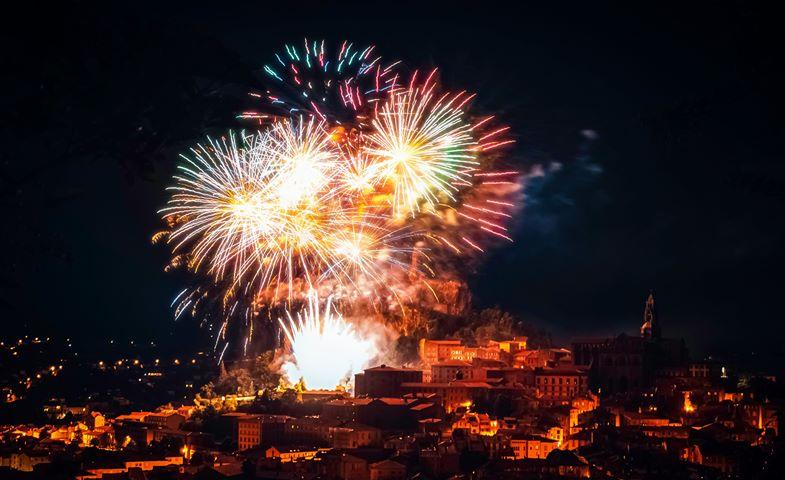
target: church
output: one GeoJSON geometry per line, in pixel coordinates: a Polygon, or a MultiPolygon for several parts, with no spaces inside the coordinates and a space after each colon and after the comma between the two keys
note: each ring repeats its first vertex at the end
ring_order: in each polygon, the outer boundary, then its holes
{"type": "Polygon", "coordinates": [[[658,370],[686,365],[689,358],[684,339],[672,339],[663,337],[653,292],[650,293],[644,305],[643,321],[638,335],[630,335],[622,333],[614,337],[602,338],[582,338],[572,340],[572,348],[575,365],[588,368],[590,388],[602,395],[636,391],[651,385],[658,370]]]}

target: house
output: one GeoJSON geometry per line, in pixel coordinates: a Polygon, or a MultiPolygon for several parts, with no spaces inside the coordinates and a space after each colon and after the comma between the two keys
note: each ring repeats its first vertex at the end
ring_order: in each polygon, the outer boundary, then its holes
{"type": "Polygon", "coordinates": [[[398,462],[388,459],[369,464],[369,480],[406,480],[406,466],[398,462]]]}
{"type": "Polygon", "coordinates": [[[102,427],[106,424],[105,416],[100,413],[95,411],[91,411],[85,418],[85,422],[90,429],[94,429],[102,427]]]}
{"type": "Polygon", "coordinates": [[[186,419],[183,415],[173,411],[167,412],[159,412],[151,413],[145,416],[143,422],[150,423],[165,428],[174,429],[178,429],[185,420],[186,419]]]}
{"type": "Polygon", "coordinates": [[[473,368],[471,363],[461,360],[445,360],[431,365],[431,382],[441,383],[456,380],[473,380],[473,368]]]}
{"type": "Polygon", "coordinates": [[[293,418],[282,415],[246,415],[236,417],[238,448],[240,450],[244,450],[264,444],[269,445],[283,441],[285,434],[287,422],[293,418]]]}
{"type": "Polygon", "coordinates": [[[510,436],[509,444],[514,454],[514,459],[544,459],[554,450],[558,448],[558,443],[554,440],[539,436],[520,433],[515,433],[510,436]]]}
{"type": "Polygon", "coordinates": [[[453,430],[460,429],[465,429],[471,434],[488,436],[492,436],[496,434],[498,429],[498,423],[496,420],[492,420],[488,414],[482,413],[467,412],[451,426],[453,430]]]}
{"type": "Polygon", "coordinates": [[[339,478],[343,480],[369,480],[370,475],[368,467],[368,462],[363,458],[346,453],[340,456],[339,478]]]}
{"type": "Polygon", "coordinates": [[[334,427],[330,428],[330,435],[332,439],[332,446],[335,448],[356,448],[370,446],[377,446],[381,444],[382,436],[382,430],[369,426],[355,423],[351,423],[338,427],[334,427]]]}

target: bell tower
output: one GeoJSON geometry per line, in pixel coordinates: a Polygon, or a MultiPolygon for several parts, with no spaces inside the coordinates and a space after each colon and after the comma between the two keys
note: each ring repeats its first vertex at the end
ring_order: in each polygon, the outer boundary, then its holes
{"type": "Polygon", "coordinates": [[[646,339],[659,339],[661,335],[660,327],[657,315],[653,291],[650,292],[645,304],[643,319],[644,321],[640,330],[642,337],[646,339]]]}

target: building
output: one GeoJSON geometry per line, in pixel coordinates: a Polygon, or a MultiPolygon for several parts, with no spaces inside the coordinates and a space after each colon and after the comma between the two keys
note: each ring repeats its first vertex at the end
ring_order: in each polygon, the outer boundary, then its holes
{"type": "Polygon", "coordinates": [[[383,397],[396,397],[401,396],[402,392],[400,387],[402,383],[411,382],[423,382],[423,372],[419,370],[389,367],[385,365],[381,365],[373,368],[366,369],[362,372],[355,375],[355,396],[383,397]]]}
{"type": "Polygon", "coordinates": [[[265,450],[265,457],[269,459],[277,459],[283,463],[310,460],[314,458],[319,452],[328,450],[314,447],[292,446],[273,446],[265,450]]]}
{"type": "Polygon", "coordinates": [[[410,408],[420,404],[413,400],[406,400],[399,397],[393,398],[386,397],[382,398],[360,398],[338,399],[322,404],[322,419],[330,421],[355,422],[383,429],[397,429],[405,428],[416,425],[416,415],[410,408]]]}
{"type": "Polygon", "coordinates": [[[102,427],[106,424],[106,420],[104,416],[100,413],[95,411],[91,411],[85,418],[85,422],[89,428],[93,429],[97,428],[102,427]]]}
{"type": "Polygon", "coordinates": [[[488,414],[482,413],[467,412],[451,426],[453,430],[460,429],[465,429],[469,434],[488,436],[492,436],[496,434],[499,428],[498,421],[491,419],[488,414]]]}
{"type": "Polygon", "coordinates": [[[298,444],[325,444],[329,443],[331,439],[330,429],[335,426],[340,422],[327,420],[317,416],[305,416],[307,417],[293,418],[286,422],[284,437],[287,442],[298,444]]]}
{"type": "Polygon", "coordinates": [[[14,452],[9,455],[8,460],[2,462],[12,469],[15,470],[27,472],[33,472],[35,465],[50,463],[48,452],[32,450],[30,451],[14,452]]]}
{"type": "Polygon", "coordinates": [[[452,382],[444,382],[406,383],[402,385],[402,389],[407,393],[418,395],[427,394],[434,394],[440,400],[441,406],[447,413],[453,412],[459,407],[467,407],[471,405],[476,398],[487,397],[493,393],[505,393],[514,396],[520,396],[524,390],[516,387],[507,387],[493,386],[486,382],[466,381],[454,381],[452,382]]]}
{"type": "Polygon", "coordinates": [[[508,384],[528,388],[533,388],[535,385],[535,369],[531,368],[522,368],[507,367],[503,368],[490,368],[485,371],[485,380],[489,382],[494,381],[502,381],[508,384]]]}
{"type": "Polygon", "coordinates": [[[553,403],[567,403],[574,398],[580,396],[585,395],[588,391],[588,375],[586,370],[575,368],[539,368],[535,370],[535,385],[542,401],[553,403]]]}
{"type": "Polygon", "coordinates": [[[419,356],[424,365],[429,366],[435,363],[449,359],[451,359],[453,351],[458,351],[461,347],[461,340],[437,340],[421,339],[419,343],[419,356]]]}
{"type": "Polygon", "coordinates": [[[178,429],[185,420],[184,416],[174,411],[170,411],[168,412],[160,412],[150,413],[144,417],[144,422],[153,424],[163,428],[178,429]]]}
{"type": "Polygon", "coordinates": [[[519,351],[523,351],[527,350],[527,345],[528,337],[522,336],[518,337],[515,337],[511,340],[499,341],[499,349],[504,352],[513,355],[519,351]]]}
{"type": "Polygon", "coordinates": [[[502,342],[489,341],[486,346],[470,347],[462,344],[460,340],[437,340],[421,339],[419,345],[419,356],[426,373],[425,381],[430,381],[431,365],[449,361],[460,361],[470,363],[476,359],[496,361],[507,360],[511,354],[509,350],[515,351],[527,342],[521,338],[517,340],[502,342]],[[502,350],[503,343],[508,351],[502,350]]]}
{"type": "Polygon", "coordinates": [[[237,438],[238,450],[245,450],[261,445],[261,423],[258,416],[249,416],[237,418],[237,428],[238,436],[237,438]]]}
{"type": "Polygon", "coordinates": [[[120,415],[115,418],[116,421],[129,422],[145,422],[145,418],[153,412],[136,411],[138,412],[133,412],[124,415],[120,415]]]}
{"type": "MultiPolygon", "coordinates": [[[[135,470],[150,471],[156,468],[164,467],[173,465],[178,466],[183,465],[183,456],[167,456],[162,458],[156,458],[134,459],[123,462],[122,465],[113,465],[100,467],[87,468],[85,472],[76,476],[77,480],[99,479],[113,477],[121,477],[124,473],[135,470]]],[[[138,478],[144,478],[143,476],[138,478]]]]}
{"type": "Polygon", "coordinates": [[[554,440],[539,436],[520,433],[515,433],[510,436],[509,445],[513,453],[515,459],[546,459],[550,453],[558,448],[558,442],[554,440]]]}
{"type": "Polygon", "coordinates": [[[561,365],[572,363],[572,351],[561,348],[546,348],[548,349],[526,350],[519,350],[512,355],[511,366],[518,368],[536,368],[555,367],[561,365]]]}
{"type": "Polygon", "coordinates": [[[382,442],[382,430],[365,425],[356,424],[349,424],[338,427],[334,427],[330,428],[330,433],[333,448],[341,448],[346,449],[373,446],[379,446],[382,442]]]}
{"type": "Polygon", "coordinates": [[[474,370],[471,363],[461,360],[445,360],[431,365],[431,371],[430,382],[448,382],[456,380],[474,380],[474,370]]]}
{"type": "Polygon", "coordinates": [[[291,417],[280,415],[247,415],[249,416],[237,417],[237,428],[238,450],[244,450],[261,445],[270,445],[283,441],[285,434],[286,424],[291,417]]]}
{"type": "Polygon", "coordinates": [[[369,472],[369,480],[406,480],[406,466],[393,460],[387,459],[373,463],[368,466],[369,472]]]}

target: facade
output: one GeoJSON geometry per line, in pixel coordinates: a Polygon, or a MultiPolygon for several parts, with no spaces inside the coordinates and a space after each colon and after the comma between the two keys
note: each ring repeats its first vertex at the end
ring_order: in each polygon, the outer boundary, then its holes
{"type": "Polygon", "coordinates": [[[369,465],[369,480],[406,480],[406,466],[393,460],[386,459],[369,465]]]}
{"type": "Polygon", "coordinates": [[[461,340],[437,340],[421,339],[419,343],[419,356],[424,365],[428,366],[451,358],[451,352],[461,347],[461,340]]]}
{"type": "Polygon", "coordinates": [[[516,460],[521,459],[545,459],[554,450],[558,448],[558,442],[554,440],[534,435],[522,434],[517,433],[510,436],[509,445],[513,453],[516,460]]]}
{"type": "Polygon", "coordinates": [[[535,369],[535,386],[543,401],[555,403],[567,403],[574,398],[580,396],[585,395],[588,391],[588,375],[586,370],[575,368],[545,368],[545,369],[535,369]]]}
{"type": "Polygon", "coordinates": [[[318,416],[307,416],[309,417],[293,418],[286,423],[284,438],[289,442],[303,444],[315,444],[328,443],[331,438],[330,430],[337,422],[326,421],[318,416]]]}
{"type": "Polygon", "coordinates": [[[504,344],[506,349],[515,351],[521,346],[527,344],[524,338],[517,341],[513,340],[501,343],[490,340],[486,346],[473,347],[462,345],[460,340],[437,340],[421,339],[419,345],[419,356],[426,373],[425,381],[430,381],[431,366],[445,361],[459,361],[472,363],[475,359],[497,361],[508,358],[511,354],[503,350],[500,345],[504,344]]]}
{"type": "Polygon", "coordinates": [[[164,428],[175,429],[179,428],[181,424],[185,421],[185,417],[179,413],[171,412],[159,413],[151,413],[144,418],[144,422],[153,424],[164,428]]]}
{"type": "Polygon", "coordinates": [[[382,440],[382,431],[376,428],[364,425],[356,424],[338,427],[334,427],[330,429],[332,440],[332,444],[333,448],[342,448],[346,449],[380,445],[382,440]]]}
{"type": "Polygon", "coordinates": [[[474,380],[473,368],[471,363],[460,360],[445,360],[431,365],[431,382],[448,382],[456,380],[474,380]]]}
{"type": "Polygon", "coordinates": [[[249,415],[237,418],[237,428],[238,450],[244,450],[265,444],[269,445],[280,442],[284,439],[287,421],[292,418],[281,415],[249,415]]]}
{"type": "Polygon", "coordinates": [[[258,416],[249,416],[245,417],[237,418],[238,444],[238,450],[244,450],[258,446],[261,444],[261,423],[258,416]]]}

